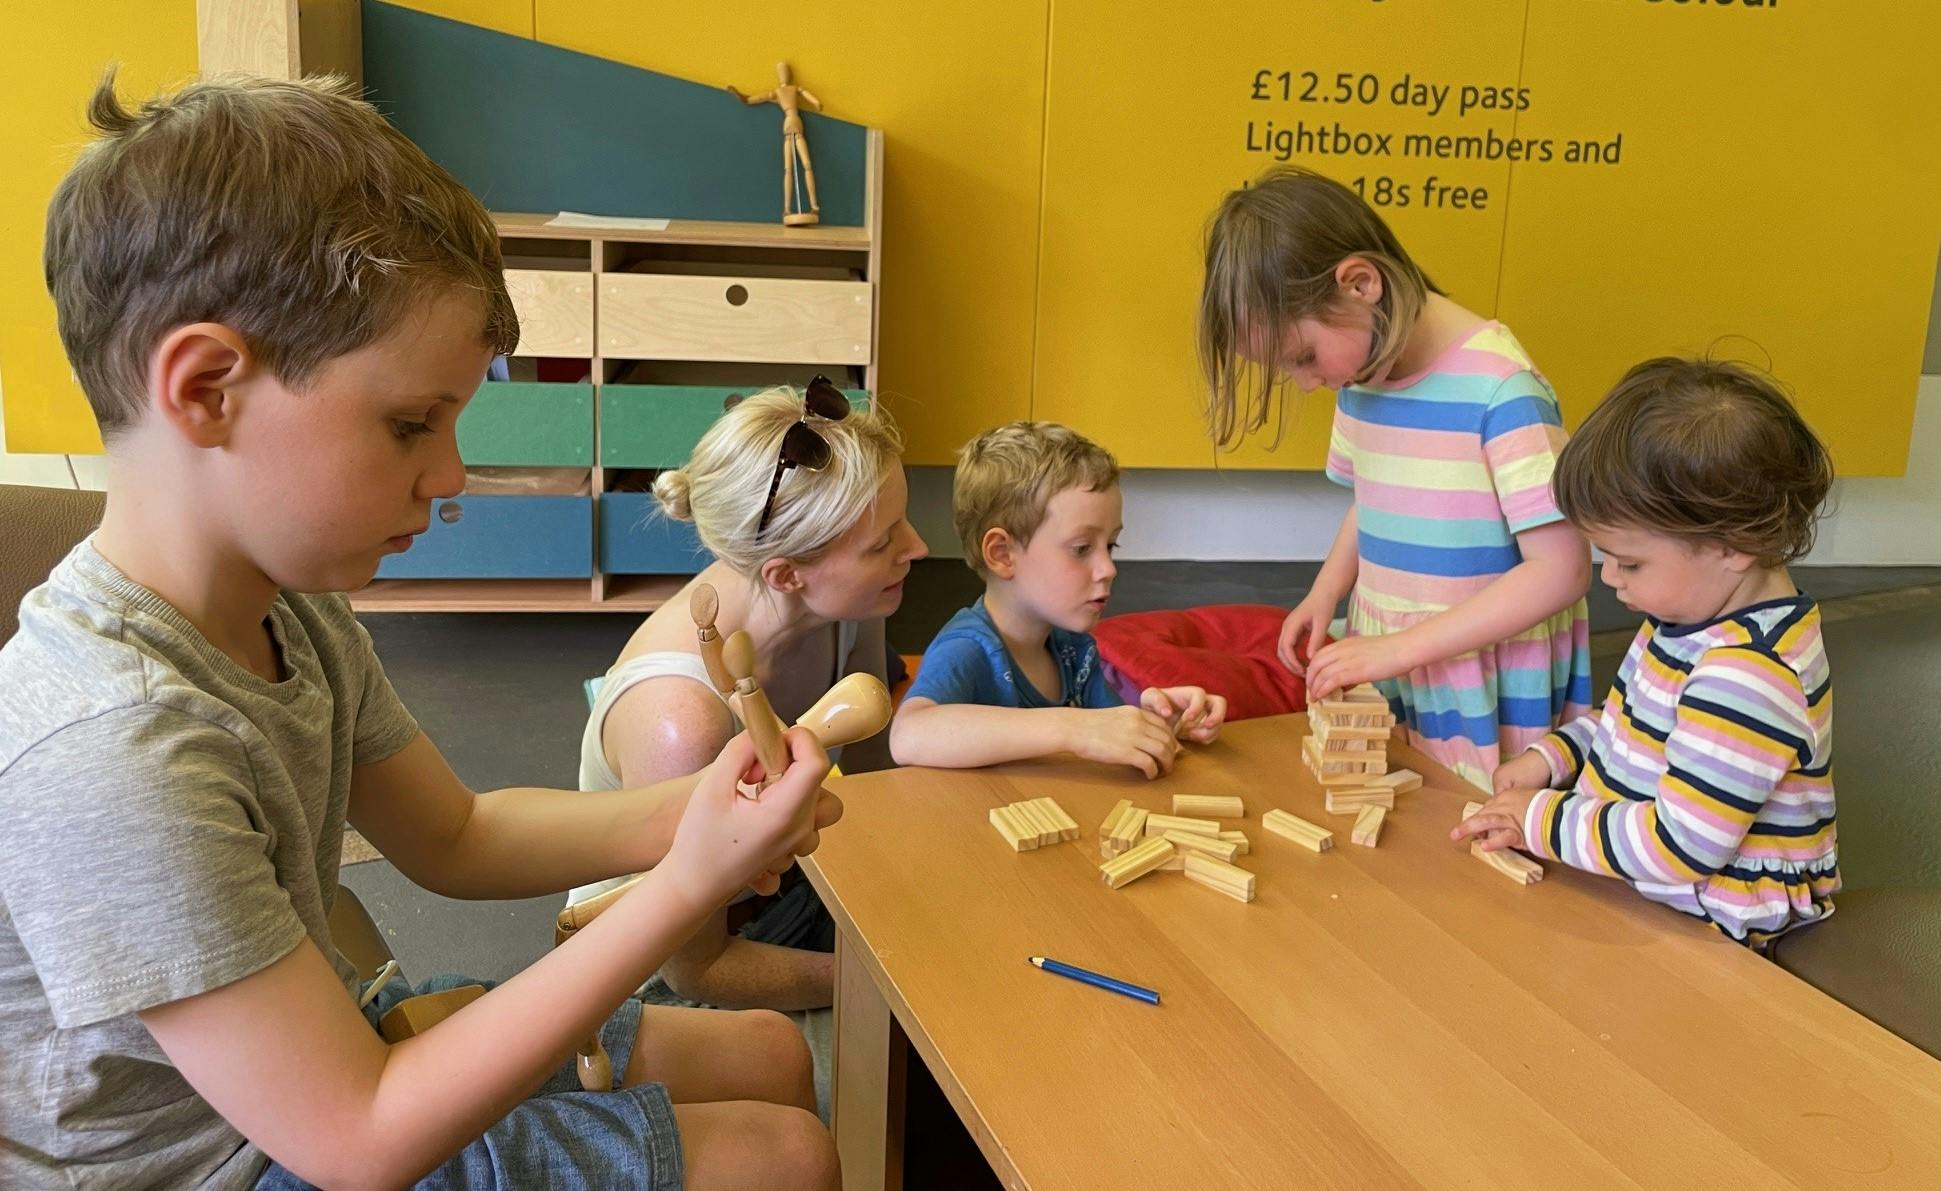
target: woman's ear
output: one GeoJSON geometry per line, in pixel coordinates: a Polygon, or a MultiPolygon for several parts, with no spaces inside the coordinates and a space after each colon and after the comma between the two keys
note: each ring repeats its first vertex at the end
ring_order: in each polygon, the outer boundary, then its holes
{"type": "Polygon", "coordinates": [[[769,559],[762,564],[758,573],[764,584],[776,593],[793,595],[800,592],[805,585],[800,572],[792,560],[778,557],[769,559]]]}

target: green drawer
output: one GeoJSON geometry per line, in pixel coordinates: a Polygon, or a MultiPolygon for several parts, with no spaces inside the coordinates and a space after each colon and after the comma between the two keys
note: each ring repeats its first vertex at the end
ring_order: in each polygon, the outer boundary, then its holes
{"type": "Polygon", "coordinates": [[[590,384],[489,382],[481,386],[460,417],[457,428],[460,457],[470,466],[591,467],[593,460],[593,392],[590,384]]]}
{"type": "MultiPolygon", "coordinates": [[[[600,456],[603,467],[661,469],[682,467],[706,430],[724,411],[726,399],[735,394],[759,392],[761,387],[740,388],[606,384],[600,394],[600,456]]],[[[860,409],[869,403],[866,390],[843,390],[860,409]]]]}

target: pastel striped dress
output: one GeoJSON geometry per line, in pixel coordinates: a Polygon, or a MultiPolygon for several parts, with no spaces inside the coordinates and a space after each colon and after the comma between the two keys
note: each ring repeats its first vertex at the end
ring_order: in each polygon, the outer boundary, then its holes
{"type": "Polygon", "coordinates": [[[1840,885],[1831,769],[1832,695],[1818,608],[1802,595],[1758,603],[1710,623],[1683,627],[1648,621],[1634,640],[1601,713],[1568,723],[1536,746],[1550,764],[1555,790],[1541,792],[1530,804],[1523,829],[1531,853],[1629,881],[1644,896],[1705,919],[1730,937],[1756,945],[1789,928],[1828,916],[1840,885]]]}
{"type": "MultiPolygon", "coordinates": [[[[1348,386],[1339,393],[1326,474],[1353,490],[1358,528],[1359,576],[1348,605],[1347,630],[1352,636],[1396,633],[1462,603],[1523,560],[1514,535],[1563,519],[1550,493],[1550,478],[1566,438],[1555,393],[1507,328],[1490,321],[1444,351],[1422,374],[1382,386],[1348,386]]],[[[1515,755],[1591,706],[1587,609],[1583,599],[1500,643],[1419,667],[1398,678],[1377,682],[1418,747],[1484,790],[1501,759],[1515,755]]]]}

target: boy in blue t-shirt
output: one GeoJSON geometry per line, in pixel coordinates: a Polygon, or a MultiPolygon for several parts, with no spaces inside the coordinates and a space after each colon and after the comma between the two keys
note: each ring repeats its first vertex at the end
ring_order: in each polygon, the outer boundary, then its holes
{"type": "Polygon", "coordinates": [[[1214,739],[1226,713],[1226,699],[1193,686],[1146,689],[1138,707],[1127,706],[1105,679],[1092,630],[1102,615],[1117,569],[1111,557],[1123,524],[1117,462],[1102,448],[1060,424],[1020,421],[986,432],[959,452],[953,495],[954,524],[964,544],[966,562],[986,580],[985,595],[952,617],[926,651],[916,679],[891,728],[891,749],[899,764],[971,768],[1065,751],[1106,763],[1131,765],[1153,778],[1172,768],[1179,735],[1202,743],[1214,739]]]}

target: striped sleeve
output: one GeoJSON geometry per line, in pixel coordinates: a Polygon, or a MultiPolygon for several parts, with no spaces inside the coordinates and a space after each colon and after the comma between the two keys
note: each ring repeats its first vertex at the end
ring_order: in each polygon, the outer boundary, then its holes
{"type": "Polygon", "coordinates": [[[1602,799],[1590,794],[1551,792],[1534,798],[1524,821],[1526,841],[1533,853],[1627,880],[1672,884],[1692,883],[1718,872],[1736,857],[1754,820],[1786,773],[1810,761],[1812,736],[1805,695],[1797,673],[1757,646],[1735,646],[1708,651],[1693,669],[1679,697],[1672,728],[1664,744],[1667,769],[1649,798],[1602,799]]]}
{"type": "Polygon", "coordinates": [[[1593,742],[1598,721],[1597,713],[1589,713],[1562,725],[1538,740],[1532,747],[1547,763],[1551,776],[1550,789],[1564,789],[1574,785],[1583,768],[1593,742]]]}
{"type": "Polygon", "coordinates": [[[1329,448],[1325,465],[1325,474],[1332,482],[1353,489],[1355,481],[1355,469],[1351,442],[1344,430],[1341,403],[1345,397],[1338,394],[1336,410],[1332,424],[1329,448]]]}
{"type": "Polygon", "coordinates": [[[1566,437],[1555,396],[1536,374],[1526,369],[1505,378],[1493,392],[1484,413],[1481,432],[1483,449],[1499,504],[1511,533],[1519,533],[1564,519],[1551,494],[1551,479],[1566,437]]]}

